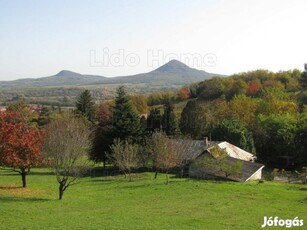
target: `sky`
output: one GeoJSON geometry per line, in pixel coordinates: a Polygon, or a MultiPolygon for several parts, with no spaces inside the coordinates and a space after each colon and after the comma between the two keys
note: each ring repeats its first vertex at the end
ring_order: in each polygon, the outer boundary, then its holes
{"type": "Polygon", "coordinates": [[[68,70],[84,74],[103,75],[108,77],[130,75],[150,71],[164,64],[172,59],[177,59],[192,67],[214,73],[225,74],[230,74],[259,69],[266,69],[274,71],[296,69],[303,70],[303,66],[307,59],[307,39],[306,20],[307,0],[301,0],[182,0],[93,0],[89,1],[83,0],[0,0],[0,80],[11,80],[23,78],[34,78],[54,75],[62,70],[68,70]]]}

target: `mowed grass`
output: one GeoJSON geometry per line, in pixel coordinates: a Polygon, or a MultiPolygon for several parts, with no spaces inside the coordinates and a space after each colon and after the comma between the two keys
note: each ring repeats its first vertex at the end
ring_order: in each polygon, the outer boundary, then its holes
{"type": "Polygon", "coordinates": [[[129,182],[121,175],[109,177],[82,178],[80,183],[67,189],[61,202],[58,198],[58,186],[54,175],[50,174],[48,169],[33,169],[28,178],[28,188],[24,189],[19,187],[22,179],[16,173],[0,170],[0,229],[260,229],[264,216],[277,216],[284,219],[293,218],[297,216],[305,221],[307,226],[307,185],[295,185],[266,182],[259,185],[255,182],[244,183],[224,182],[218,182],[199,180],[171,178],[170,184],[165,185],[165,175],[161,174],[154,181],[152,173],[146,173],[134,174],[133,182],[129,182]]]}

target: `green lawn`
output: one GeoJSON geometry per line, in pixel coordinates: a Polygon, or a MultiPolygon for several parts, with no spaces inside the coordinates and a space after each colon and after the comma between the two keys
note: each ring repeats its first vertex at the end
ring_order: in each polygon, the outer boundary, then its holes
{"type": "Polygon", "coordinates": [[[284,219],[298,217],[306,222],[304,227],[307,226],[307,186],[283,184],[268,182],[259,185],[255,182],[245,183],[219,182],[171,178],[170,184],[166,185],[164,175],[160,174],[157,180],[152,179],[153,173],[135,174],[133,182],[126,181],[123,176],[109,177],[83,178],[78,185],[68,188],[62,201],[57,200],[57,183],[54,175],[49,174],[48,169],[33,169],[32,174],[28,176],[28,188],[24,189],[20,188],[21,180],[20,176],[0,169],[0,229],[261,229],[260,225],[263,223],[263,216],[277,216],[284,219]]]}

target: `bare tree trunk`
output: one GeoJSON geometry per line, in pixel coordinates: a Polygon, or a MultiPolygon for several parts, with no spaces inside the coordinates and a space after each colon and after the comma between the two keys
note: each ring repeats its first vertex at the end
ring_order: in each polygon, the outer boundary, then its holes
{"type": "Polygon", "coordinates": [[[166,184],[169,184],[169,181],[168,170],[166,170],[166,184]]]}
{"type": "Polygon", "coordinates": [[[129,170],[128,172],[129,182],[133,181],[131,179],[131,171],[129,170]]]}
{"type": "Polygon", "coordinates": [[[22,177],[22,180],[23,188],[27,187],[26,177],[27,173],[28,172],[24,169],[21,169],[21,173],[20,173],[22,177]]]}
{"type": "Polygon", "coordinates": [[[154,179],[157,179],[158,171],[158,169],[156,169],[154,179]]]}
{"type": "Polygon", "coordinates": [[[59,200],[62,200],[63,195],[64,191],[64,187],[62,183],[60,183],[59,190],[59,200]]]}

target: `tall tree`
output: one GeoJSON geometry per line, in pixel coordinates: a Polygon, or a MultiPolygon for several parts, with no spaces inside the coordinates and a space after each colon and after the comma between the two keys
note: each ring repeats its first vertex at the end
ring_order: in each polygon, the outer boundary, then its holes
{"type": "Polygon", "coordinates": [[[152,108],[150,111],[149,115],[147,119],[147,131],[152,132],[157,131],[155,130],[160,130],[162,126],[162,115],[160,110],[156,108],[152,108]]]}
{"type": "Polygon", "coordinates": [[[88,169],[89,164],[88,157],[88,151],[90,147],[90,131],[87,123],[83,118],[79,118],[69,115],[65,115],[49,123],[46,128],[46,135],[44,139],[44,149],[46,154],[55,173],[59,187],[59,199],[61,200],[66,189],[77,182],[77,181],[88,169]]]}
{"type": "Polygon", "coordinates": [[[253,131],[254,138],[257,151],[257,156],[259,160],[271,166],[276,167],[284,167],[280,163],[281,157],[293,157],[293,159],[297,159],[297,155],[299,151],[298,146],[295,145],[296,140],[297,136],[296,135],[299,124],[297,122],[297,117],[289,114],[283,115],[278,115],[272,114],[267,116],[265,115],[259,115],[258,119],[253,131]]]}
{"type": "Polygon", "coordinates": [[[148,105],[147,104],[146,98],[142,95],[132,95],[134,96],[129,96],[129,98],[131,101],[133,105],[138,113],[139,114],[147,114],[148,105]]]}
{"type": "Polygon", "coordinates": [[[174,107],[172,103],[169,101],[167,101],[164,105],[164,113],[162,118],[163,122],[163,130],[167,135],[171,136],[176,135],[178,129],[177,128],[177,119],[174,111],[174,107]]]}
{"type": "Polygon", "coordinates": [[[89,90],[84,90],[78,97],[76,103],[76,110],[77,114],[81,115],[87,118],[90,122],[94,122],[95,118],[95,104],[89,90]]]}
{"type": "Polygon", "coordinates": [[[196,99],[193,99],[188,102],[184,108],[181,114],[179,126],[182,134],[189,136],[193,138],[201,138],[204,133],[204,131],[206,123],[206,116],[207,114],[205,113],[204,106],[199,103],[196,99]]]}
{"type": "Polygon", "coordinates": [[[112,123],[112,114],[110,110],[110,106],[108,102],[102,101],[98,107],[96,117],[97,121],[97,125],[95,127],[94,134],[91,151],[90,152],[90,158],[96,162],[103,162],[105,168],[107,159],[107,154],[110,150],[110,146],[111,146],[113,142],[112,123]]]}
{"type": "Polygon", "coordinates": [[[29,123],[27,113],[22,114],[21,112],[12,112],[8,111],[6,112],[0,112],[0,164],[7,166],[12,167],[14,171],[18,172],[22,178],[22,183],[23,187],[27,187],[26,177],[30,171],[31,168],[41,163],[43,159],[40,154],[41,148],[41,144],[42,136],[40,130],[34,126],[29,123]]]}
{"type": "Polygon", "coordinates": [[[299,80],[301,84],[304,88],[307,87],[307,64],[305,64],[305,71],[301,73],[301,76],[299,80]]]}
{"type": "Polygon", "coordinates": [[[116,92],[117,94],[115,100],[115,104],[113,108],[113,131],[114,137],[121,139],[119,140],[124,140],[129,138],[133,140],[134,141],[139,141],[142,133],[143,132],[139,117],[134,108],[129,98],[126,93],[125,89],[123,86],[119,86],[121,87],[118,87],[116,92]]]}

